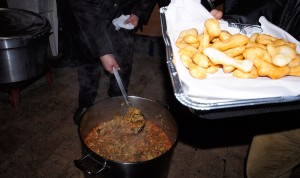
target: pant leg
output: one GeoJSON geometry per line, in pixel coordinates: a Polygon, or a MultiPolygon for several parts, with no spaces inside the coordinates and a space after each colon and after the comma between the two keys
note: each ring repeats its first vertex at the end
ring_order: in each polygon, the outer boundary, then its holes
{"type": "Polygon", "coordinates": [[[86,64],[79,64],[78,67],[78,73],[79,91],[79,95],[78,102],[80,107],[87,107],[87,108],[94,104],[96,96],[97,96],[99,87],[101,71],[100,64],[100,62],[94,62],[96,63],[86,64]]]}
{"type": "Polygon", "coordinates": [[[246,170],[248,178],[279,178],[288,177],[292,169],[300,163],[300,128],[298,129],[290,130],[281,132],[268,134],[258,135],[253,138],[248,157],[247,162],[246,170]]]}
{"type": "Polygon", "coordinates": [[[78,74],[79,92],[78,103],[80,107],[90,107],[94,103],[97,93],[99,86],[100,75],[101,67],[100,60],[93,57],[88,48],[87,42],[85,40],[82,33],[78,23],[70,7],[70,3],[72,3],[72,0],[59,0],[58,2],[60,7],[64,9],[64,13],[61,17],[69,28],[70,34],[72,38],[72,42],[75,56],[78,60],[78,74]]]}
{"type": "Polygon", "coordinates": [[[79,36],[75,37],[75,40],[79,42],[77,43],[76,44],[76,52],[75,52],[78,59],[78,76],[79,90],[79,94],[78,101],[79,107],[87,107],[87,108],[94,104],[96,96],[97,96],[99,87],[101,72],[101,63],[99,59],[98,58],[94,58],[87,47],[86,42],[85,42],[83,37],[79,35],[79,36]]]}
{"type": "MultiPolygon", "coordinates": [[[[119,73],[121,78],[124,85],[125,90],[127,91],[129,86],[132,68],[133,57],[134,45],[134,32],[133,30],[129,30],[121,29],[118,31],[116,31],[114,26],[112,25],[108,28],[110,28],[111,35],[115,53],[114,55],[120,67],[119,73]]],[[[118,96],[122,95],[116,80],[113,74],[109,74],[110,82],[110,86],[108,92],[109,96],[118,96]]]]}

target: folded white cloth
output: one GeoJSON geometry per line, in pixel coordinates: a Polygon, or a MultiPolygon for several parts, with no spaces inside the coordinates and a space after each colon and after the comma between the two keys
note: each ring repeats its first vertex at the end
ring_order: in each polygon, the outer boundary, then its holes
{"type": "Polygon", "coordinates": [[[129,15],[123,15],[123,13],[120,17],[113,19],[112,24],[113,22],[113,24],[116,28],[114,29],[119,30],[121,28],[127,29],[130,30],[134,29],[134,25],[130,23],[128,24],[123,23],[131,16],[129,15]]]}

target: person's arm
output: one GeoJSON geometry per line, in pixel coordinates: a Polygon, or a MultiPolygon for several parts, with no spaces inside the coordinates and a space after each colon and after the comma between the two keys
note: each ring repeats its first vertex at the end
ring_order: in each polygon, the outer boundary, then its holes
{"type": "Polygon", "coordinates": [[[91,53],[95,58],[99,58],[104,68],[108,71],[112,73],[114,67],[118,69],[119,67],[113,55],[114,52],[112,43],[109,35],[107,31],[107,22],[105,18],[103,18],[99,3],[95,0],[72,0],[72,9],[77,21],[79,26],[80,26],[80,30],[84,38],[85,42],[91,53]]]}
{"type": "MultiPolygon", "coordinates": [[[[248,1],[238,0],[239,3],[231,6],[225,3],[224,19],[231,22],[235,22],[247,24],[256,24],[260,25],[258,21],[261,16],[265,16],[267,20],[281,28],[286,31],[299,40],[300,38],[299,22],[300,6],[300,0],[256,0],[248,1]]],[[[228,1],[234,1],[232,0],[225,0],[228,1]]]]}
{"type": "Polygon", "coordinates": [[[282,1],[283,0],[254,0],[250,1],[240,0],[236,1],[230,0],[226,0],[224,4],[224,12],[223,19],[230,22],[240,23],[247,24],[259,25],[258,19],[262,16],[264,16],[270,21],[275,24],[277,24],[279,20],[285,5],[282,1]]]}
{"type": "MultiPolygon", "coordinates": [[[[289,33],[294,37],[299,40],[300,38],[300,33],[299,26],[300,22],[299,18],[300,10],[300,1],[292,0],[254,0],[250,1],[236,0],[226,0],[224,6],[223,19],[230,22],[246,24],[260,25],[258,21],[261,16],[267,17],[267,20],[281,28],[289,33]]],[[[221,14],[215,10],[212,10],[211,13],[216,19],[221,19],[217,16],[221,14]]]]}
{"type": "Polygon", "coordinates": [[[102,56],[101,55],[100,60],[101,62],[105,70],[106,70],[111,73],[113,73],[113,67],[117,69],[118,71],[120,68],[116,61],[114,56],[111,54],[107,54],[102,56]]]}
{"type": "Polygon", "coordinates": [[[132,9],[131,14],[132,14],[136,15],[139,19],[138,23],[138,27],[142,29],[142,26],[146,24],[147,24],[148,20],[150,16],[156,1],[154,0],[139,0],[134,6],[132,9]]]}
{"type": "Polygon", "coordinates": [[[213,17],[219,20],[223,17],[223,12],[219,10],[215,9],[214,9],[210,11],[211,15],[215,16],[213,17]]]}
{"type": "Polygon", "coordinates": [[[220,5],[224,3],[224,0],[201,0],[201,4],[209,11],[213,11],[211,10],[215,9],[220,5]]]}
{"type": "Polygon", "coordinates": [[[80,30],[83,36],[87,46],[94,57],[97,58],[106,54],[113,54],[113,46],[109,37],[109,35],[107,31],[107,23],[103,17],[101,13],[101,9],[99,3],[98,4],[96,0],[72,0],[72,10],[74,14],[79,26],[80,26],[80,30]]]}
{"type": "Polygon", "coordinates": [[[139,18],[137,15],[133,14],[131,14],[129,18],[123,23],[127,24],[130,23],[134,25],[134,27],[137,27],[138,26],[139,18]]]}

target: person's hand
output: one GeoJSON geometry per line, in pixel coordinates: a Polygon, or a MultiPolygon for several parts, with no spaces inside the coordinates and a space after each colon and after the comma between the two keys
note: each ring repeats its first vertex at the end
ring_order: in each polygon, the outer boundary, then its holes
{"type": "Polygon", "coordinates": [[[135,28],[138,24],[139,18],[139,17],[133,14],[131,14],[129,18],[123,23],[127,24],[130,23],[134,25],[135,28]]]}
{"type": "Polygon", "coordinates": [[[114,56],[110,54],[106,54],[106,55],[100,57],[100,60],[105,70],[106,70],[111,73],[113,73],[113,67],[116,67],[114,68],[118,69],[120,68],[117,62],[116,61],[114,56]]]}
{"type": "Polygon", "coordinates": [[[223,14],[223,12],[216,9],[211,10],[210,12],[216,19],[220,20],[222,18],[223,14]]]}

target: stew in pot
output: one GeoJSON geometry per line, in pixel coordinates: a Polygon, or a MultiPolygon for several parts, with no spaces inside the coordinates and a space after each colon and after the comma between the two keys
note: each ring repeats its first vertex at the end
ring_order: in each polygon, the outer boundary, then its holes
{"type": "Polygon", "coordinates": [[[85,144],[94,152],[103,157],[110,160],[122,162],[140,162],[152,159],[161,155],[168,150],[169,150],[172,145],[172,143],[170,139],[164,131],[156,124],[149,120],[145,120],[138,109],[134,108],[129,108],[127,113],[123,116],[116,116],[111,120],[104,122],[93,128],[84,140],[85,144]],[[139,127],[142,121],[144,125],[145,123],[144,128],[141,133],[136,134],[132,133],[132,128],[139,127]],[[135,124],[135,120],[136,122],[136,127],[135,124]]]}

